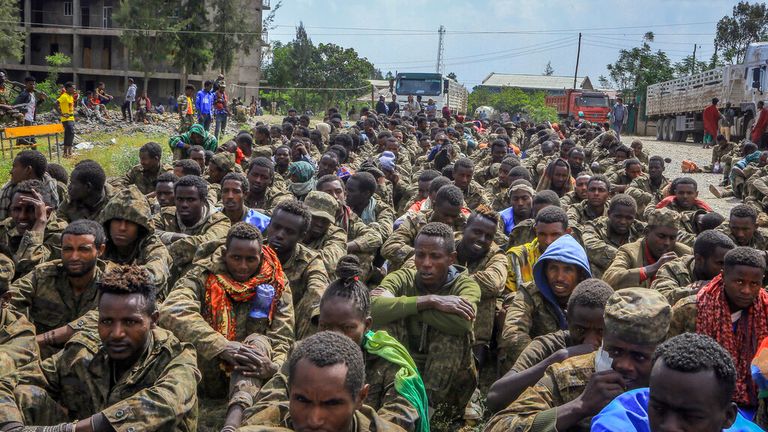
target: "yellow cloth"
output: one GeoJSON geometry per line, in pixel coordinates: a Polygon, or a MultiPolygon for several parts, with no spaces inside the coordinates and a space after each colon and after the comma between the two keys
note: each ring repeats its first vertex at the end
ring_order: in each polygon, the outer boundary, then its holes
{"type": "Polygon", "coordinates": [[[56,100],[58,101],[61,113],[61,117],[60,118],[61,122],[70,121],[74,121],[74,98],[66,92],[61,94],[61,96],[56,100]]]}
{"type": "Polygon", "coordinates": [[[186,114],[188,115],[192,115],[193,113],[193,109],[194,105],[192,100],[191,98],[187,96],[186,98],[187,100],[187,107],[186,114]]]}
{"type": "Polygon", "coordinates": [[[528,243],[510,248],[507,252],[509,263],[509,269],[506,287],[510,292],[516,292],[518,288],[518,283],[525,283],[533,281],[533,275],[532,270],[534,265],[539,258],[541,254],[539,250],[538,239],[536,238],[528,243]]]}

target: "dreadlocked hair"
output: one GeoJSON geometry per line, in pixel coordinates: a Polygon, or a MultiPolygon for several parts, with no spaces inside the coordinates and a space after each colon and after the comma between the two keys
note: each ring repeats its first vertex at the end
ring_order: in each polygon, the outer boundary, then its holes
{"type": "Polygon", "coordinates": [[[362,275],[362,271],[359,258],[354,255],[345,255],[339,261],[335,272],[337,279],[332,282],[326,289],[320,301],[320,308],[322,309],[324,303],[331,299],[338,298],[347,300],[354,303],[355,308],[359,314],[360,318],[365,319],[370,315],[370,305],[371,303],[368,288],[360,279],[362,275]]]}
{"type": "Polygon", "coordinates": [[[151,275],[141,267],[137,265],[120,265],[112,268],[107,272],[103,276],[97,284],[100,295],[107,294],[123,295],[136,294],[140,294],[145,300],[145,312],[150,315],[156,311],[156,299],[157,287],[151,275]]]}

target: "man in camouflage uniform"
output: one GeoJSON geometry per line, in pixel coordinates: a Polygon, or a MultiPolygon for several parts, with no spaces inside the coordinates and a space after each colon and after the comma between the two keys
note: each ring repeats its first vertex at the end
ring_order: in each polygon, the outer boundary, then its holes
{"type": "Polygon", "coordinates": [[[509,201],[508,192],[513,180],[509,175],[511,170],[516,166],[519,166],[519,161],[513,156],[508,156],[499,164],[497,176],[483,183],[487,195],[491,196],[491,208],[495,211],[500,212],[509,207],[509,201]]]}
{"type": "Polygon", "coordinates": [[[99,287],[99,332],[79,332],[66,346],[64,350],[40,363],[34,363],[0,380],[0,430],[11,430],[17,427],[47,425],[56,427],[51,430],[127,430],[160,431],[168,430],[193,431],[197,429],[197,384],[200,378],[194,346],[182,343],[169,331],[156,327],[157,315],[153,285],[138,266],[115,269],[107,274],[99,287]],[[127,332],[124,326],[128,319],[138,322],[127,332]]]}
{"type": "Polygon", "coordinates": [[[193,85],[187,84],[185,87],[184,93],[179,96],[177,100],[178,106],[178,111],[180,118],[180,125],[178,129],[178,133],[185,133],[196,122],[194,97],[195,89],[193,85]]]}
{"type": "Polygon", "coordinates": [[[38,151],[34,150],[23,150],[17,154],[13,161],[10,172],[10,178],[0,189],[0,220],[3,220],[10,216],[9,212],[12,198],[18,184],[26,180],[37,180],[41,181],[43,186],[48,190],[51,198],[51,204],[53,208],[58,208],[67,197],[67,186],[50,176],[47,171],[47,161],[44,155],[38,151]]]}
{"type": "Polygon", "coordinates": [[[230,411],[233,426],[239,426],[242,412],[253,404],[253,398],[263,383],[274,375],[283,364],[294,338],[294,311],[291,290],[274,251],[264,245],[258,228],[240,221],[231,228],[225,244],[216,249],[209,258],[199,261],[175,284],[174,289],[161,307],[160,322],[166,328],[172,328],[181,340],[195,344],[198,348],[198,361],[203,377],[202,388],[207,396],[213,398],[227,398],[230,411]],[[222,315],[210,291],[221,289],[230,300],[227,309],[234,319],[228,324],[216,319],[222,315]],[[234,372],[229,376],[224,371],[235,366],[250,366],[258,363],[258,376],[247,376],[234,372]],[[259,291],[265,283],[274,289],[264,308],[258,310],[261,300],[259,291]],[[252,265],[234,265],[229,256],[255,257],[252,265]],[[249,362],[236,358],[235,354],[245,351],[258,360],[249,362]]]}
{"type": "Polygon", "coordinates": [[[647,206],[654,206],[665,197],[665,190],[669,184],[669,180],[663,175],[665,164],[663,158],[659,156],[653,156],[649,159],[648,170],[648,174],[643,174],[638,177],[634,178],[626,189],[625,193],[634,198],[637,204],[637,214],[639,219],[644,220],[644,213],[647,206]]]}
{"type": "Polygon", "coordinates": [[[573,204],[568,208],[567,213],[570,225],[574,231],[574,236],[578,241],[582,240],[583,229],[585,224],[605,215],[608,208],[608,200],[610,199],[611,183],[604,175],[596,175],[591,177],[587,184],[587,199],[579,203],[573,204]]]}
{"type": "Polygon", "coordinates": [[[147,199],[137,187],[131,186],[116,193],[103,209],[98,220],[102,225],[107,236],[106,247],[101,259],[117,264],[130,265],[140,265],[152,278],[153,282],[157,289],[157,297],[161,300],[165,299],[170,290],[169,281],[170,270],[173,264],[171,256],[167,248],[156,233],[149,203],[147,199]]]}
{"type": "Polygon", "coordinates": [[[754,248],[760,250],[768,250],[768,238],[757,225],[758,216],[758,212],[754,207],[744,204],[739,204],[732,208],[730,213],[728,222],[721,224],[717,229],[730,237],[737,246],[745,246],[754,248]]]}
{"type": "Polygon", "coordinates": [[[465,268],[454,264],[456,258],[454,232],[448,225],[432,221],[422,228],[415,240],[415,269],[403,269],[389,273],[372,294],[371,314],[375,328],[384,328],[409,350],[424,381],[431,408],[437,410],[451,420],[458,418],[475,390],[478,378],[472,354],[473,336],[473,323],[481,297],[481,289],[465,268]]]}
{"type": "Polygon", "coordinates": [[[716,173],[727,173],[726,167],[730,167],[732,158],[732,153],[737,144],[728,141],[724,135],[717,135],[717,143],[712,148],[712,155],[710,165],[703,168],[705,172],[714,172],[718,163],[720,166],[720,170],[716,173]]]}
{"type": "Polygon", "coordinates": [[[385,240],[381,250],[381,255],[389,261],[389,271],[398,269],[414,252],[414,242],[418,232],[429,222],[441,222],[453,227],[456,233],[462,232],[466,222],[466,216],[462,213],[463,201],[463,195],[458,187],[451,185],[445,185],[437,192],[432,209],[426,212],[410,213],[406,214],[401,223],[389,238],[385,240]]]}
{"type": "Polygon", "coordinates": [[[229,219],[206,202],[208,194],[208,186],[201,178],[194,176],[184,176],[174,184],[174,191],[176,206],[163,208],[154,220],[156,232],[167,247],[173,261],[171,280],[175,280],[181,273],[186,266],[192,262],[196,252],[200,246],[207,242],[223,239],[231,226],[229,219]]]}
{"type": "Polygon", "coordinates": [[[319,302],[329,282],[325,266],[319,253],[301,244],[300,241],[305,237],[312,217],[304,203],[294,200],[281,202],[274,210],[267,231],[269,246],[275,251],[280,261],[291,288],[293,298],[294,314],[296,318],[295,332],[297,341],[315,332],[317,328],[317,317],[319,313],[319,302]]]}
{"type": "Polygon", "coordinates": [[[284,182],[276,180],[276,176],[274,163],[266,157],[257,157],[252,159],[248,171],[247,176],[249,183],[249,192],[245,199],[245,205],[269,216],[272,212],[276,205],[283,201],[293,200],[293,195],[284,186],[284,182]]]}
{"type": "Polygon", "coordinates": [[[375,194],[376,181],[372,174],[364,172],[358,172],[349,177],[346,184],[346,204],[364,223],[377,232],[382,240],[388,239],[392,236],[395,213],[392,207],[375,194]]]}
{"type": "Polygon", "coordinates": [[[98,220],[100,213],[114,193],[113,187],[106,183],[106,175],[103,169],[97,162],[90,160],[85,160],[78,163],[72,171],[70,177],[70,182],[68,186],[68,199],[58,208],[58,215],[68,222],[72,222],[81,219],[98,220]]]}
{"type": "Polygon", "coordinates": [[[51,202],[50,191],[38,180],[25,180],[16,186],[10,208],[10,217],[0,222],[0,243],[7,245],[12,253],[17,277],[23,276],[42,263],[61,258],[61,233],[68,224],[57,217],[51,202]]]}
{"type": "Polygon", "coordinates": [[[141,147],[139,151],[139,157],[140,163],[134,166],[121,178],[117,179],[115,186],[120,187],[126,187],[134,184],[145,196],[155,191],[155,184],[158,176],[165,172],[173,172],[173,167],[167,164],[161,163],[162,151],[161,146],[154,142],[148,142],[141,147]]]}
{"type": "Polygon", "coordinates": [[[39,349],[35,339],[35,327],[24,315],[6,306],[8,302],[5,295],[7,291],[7,284],[1,281],[0,286],[0,379],[20,368],[40,358],[39,349]]]}
{"type": "Polygon", "coordinates": [[[588,255],[593,276],[600,279],[615,257],[618,250],[623,245],[634,242],[642,238],[645,228],[645,224],[635,219],[637,211],[635,201],[630,196],[623,194],[617,194],[611,200],[606,215],[589,222],[584,225],[582,236],[583,244],[588,255]]]}
{"type": "Polygon", "coordinates": [[[290,355],[287,365],[288,381],[286,385],[289,397],[260,403],[257,410],[250,410],[242,428],[237,429],[242,432],[259,432],[267,430],[306,430],[315,429],[315,424],[320,424],[327,430],[357,432],[404,432],[404,429],[380,417],[372,407],[363,404],[369,391],[365,383],[366,371],[362,351],[351,339],[344,335],[329,331],[324,331],[300,341],[290,355]],[[318,407],[312,410],[298,409],[299,405],[293,402],[296,398],[318,407]],[[334,404],[324,403],[323,398],[333,397],[334,404]],[[322,386],[324,392],[315,391],[322,386]]]}
{"type": "Polygon", "coordinates": [[[453,177],[455,185],[462,191],[467,208],[474,209],[481,205],[491,205],[492,200],[488,197],[484,188],[478,183],[472,179],[474,171],[474,165],[470,159],[464,158],[457,160],[454,164],[453,177]]]}
{"type": "Polygon", "coordinates": [[[633,180],[643,175],[643,165],[636,159],[627,159],[623,161],[623,170],[614,171],[608,178],[613,186],[612,190],[616,193],[623,193],[633,180]]]}
{"type": "Polygon", "coordinates": [[[38,266],[31,272],[11,284],[9,291],[11,297],[9,303],[11,308],[26,315],[34,324],[37,331],[39,342],[44,343],[43,333],[58,329],[76,320],[97,307],[97,290],[96,286],[108,265],[100,259],[105,247],[105,233],[97,222],[84,220],[72,223],[62,233],[62,259],[48,262],[38,266]]]}
{"type": "Polygon", "coordinates": [[[663,208],[650,210],[648,217],[647,233],[645,237],[632,243],[626,244],[619,248],[614,259],[603,275],[603,279],[615,288],[638,286],[649,287],[653,281],[659,268],[664,264],[678,257],[691,253],[691,249],[683,244],[677,242],[681,217],[680,213],[663,208]]]}
{"type": "Polygon", "coordinates": [[[697,236],[693,248],[693,255],[684,255],[665,264],[660,268],[650,288],[658,291],[668,299],[670,305],[674,305],[679,300],[695,293],[721,272],[725,254],[730,250],[736,247],[732,240],[722,233],[714,230],[707,230],[697,236]]]}
{"type": "Polygon", "coordinates": [[[589,173],[582,173],[575,177],[574,190],[567,193],[560,199],[561,207],[566,208],[572,205],[582,202],[587,198],[587,184],[592,175],[589,173]]]}
{"type": "Polygon", "coordinates": [[[334,274],[339,259],[347,253],[347,234],[340,227],[335,224],[335,217],[339,208],[338,201],[328,194],[320,191],[310,191],[303,201],[311,215],[310,225],[304,238],[301,243],[307,247],[318,252],[325,266],[328,275],[334,274]]]}
{"type": "Polygon", "coordinates": [[[577,356],[548,367],[542,379],[535,385],[527,389],[517,400],[491,418],[485,430],[489,432],[498,432],[512,430],[524,432],[533,431],[589,431],[591,418],[614,398],[626,390],[647,386],[652,368],[652,356],[657,345],[665,339],[670,322],[671,308],[661,294],[652,290],[640,288],[628,288],[614,292],[605,306],[603,343],[601,351],[577,356]]]}

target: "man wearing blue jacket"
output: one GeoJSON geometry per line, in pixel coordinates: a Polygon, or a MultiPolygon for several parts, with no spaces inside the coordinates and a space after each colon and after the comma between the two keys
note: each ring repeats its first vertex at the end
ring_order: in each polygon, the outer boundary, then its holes
{"type": "Polygon", "coordinates": [[[204,88],[197,92],[195,103],[195,110],[198,114],[198,123],[202,124],[207,133],[209,131],[212,119],[212,110],[214,99],[214,93],[212,90],[213,84],[210,80],[204,81],[204,88]]]}

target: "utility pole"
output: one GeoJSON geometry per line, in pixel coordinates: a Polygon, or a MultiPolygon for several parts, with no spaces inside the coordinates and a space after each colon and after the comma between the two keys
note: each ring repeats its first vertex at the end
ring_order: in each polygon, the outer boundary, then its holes
{"type": "Polygon", "coordinates": [[[436,66],[436,73],[442,74],[444,67],[444,62],[443,58],[444,52],[444,41],[445,27],[441,24],[438,30],[439,38],[436,66]]]}
{"type": "Polygon", "coordinates": [[[580,52],[582,36],[582,35],[581,31],[579,34],[578,43],[577,54],[576,65],[574,74],[573,89],[576,89],[578,71],[580,56],[580,52]]]}
{"type": "Polygon", "coordinates": [[[694,44],[693,57],[692,68],[692,74],[695,74],[696,62],[696,52],[697,46],[698,45],[694,44]]]}

